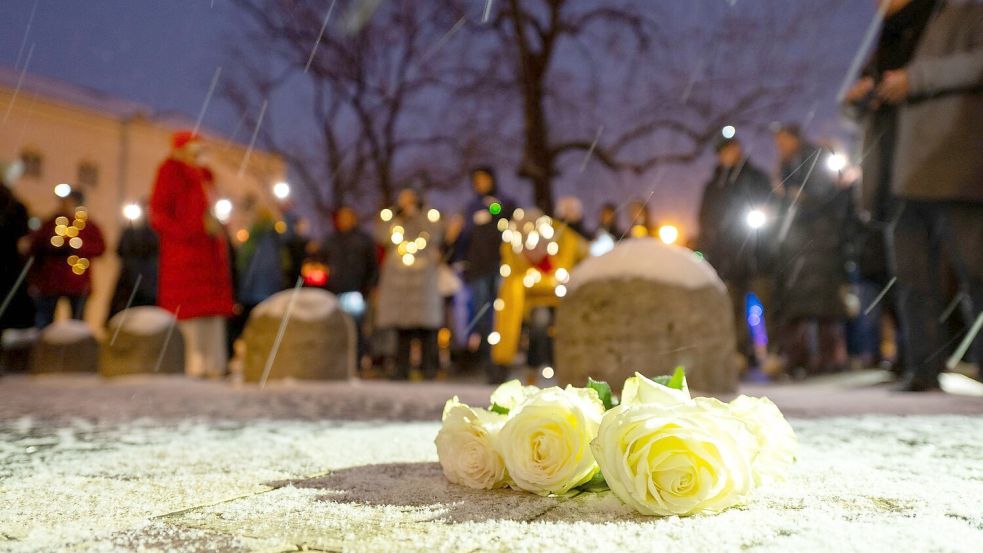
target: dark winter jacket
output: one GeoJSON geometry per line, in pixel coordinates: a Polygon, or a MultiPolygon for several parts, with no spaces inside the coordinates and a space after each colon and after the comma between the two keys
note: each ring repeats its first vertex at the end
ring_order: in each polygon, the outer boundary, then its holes
{"type": "Polygon", "coordinates": [[[159,246],[157,236],[149,224],[129,225],[123,232],[117,248],[121,266],[116,288],[110,306],[110,317],[128,307],[156,305],[159,246]]]}
{"type": "Polygon", "coordinates": [[[777,227],[778,203],[773,198],[768,176],[748,161],[733,167],[717,166],[710,180],[705,186],[699,212],[699,248],[724,281],[736,281],[762,275],[772,267],[772,237],[777,227]],[[749,227],[747,223],[748,212],[760,209],[766,216],[766,226],[756,230],[749,227]]]}
{"type": "MultiPolygon", "coordinates": [[[[18,241],[29,232],[27,211],[25,207],[1,181],[0,183],[0,288],[0,303],[14,287],[24,267],[25,262],[18,250],[18,241]]],[[[27,328],[33,326],[34,310],[33,304],[27,294],[27,283],[23,282],[10,298],[5,311],[0,316],[0,332],[7,328],[27,328]]]]}
{"type": "Polygon", "coordinates": [[[273,219],[261,219],[250,227],[248,240],[241,246],[236,258],[238,279],[237,284],[237,299],[244,305],[249,306],[256,305],[285,288],[284,276],[290,263],[288,254],[281,240],[281,236],[275,229],[273,219]]]}
{"type": "Polygon", "coordinates": [[[334,294],[340,294],[348,292],[360,292],[365,296],[374,285],[378,277],[378,264],[375,244],[371,236],[358,228],[345,232],[334,231],[323,243],[316,254],[317,259],[328,267],[328,279],[325,287],[334,294]]]}
{"type": "Polygon", "coordinates": [[[909,87],[908,99],[900,106],[893,180],[893,191],[897,197],[922,200],[983,202],[983,47],[983,4],[976,2],[956,2],[948,1],[928,24],[907,68],[909,87]]]}
{"type": "MultiPolygon", "coordinates": [[[[882,237],[892,208],[892,178],[897,132],[898,109],[896,105],[882,103],[876,104],[869,98],[848,107],[847,113],[863,123],[862,192],[862,207],[869,215],[869,223],[858,227],[860,253],[858,260],[862,277],[885,286],[889,276],[886,251],[882,237]]],[[[910,61],[929,21],[939,4],[938,0],[913,0],[904,7],[884,20],[876,48],[863,72],[863,76],[879,81],[884,72],[905,67],[910,61]]]]}
{"type": "Polygon", "coordinates": [[[808,317],[841,318],[847,316],[843,295],[846,278],[847,253],[850,245],[853,215],[851,190],[836,186],[833,174],[826,168],[825,159],[821,152],[811,173],[812,161],[807,161],[818,149],[806,144],[798,157],[781,166],[780,175],[785,182],[785,214],[776,229],[778,244],[778,287],[779,315],[786,320],[808,317]]]}
{"type": "Polygon", "coordinates": [[[465,224],[454,248],[454,262],[463,262],[463,278],[469,282],[490,275],[498,274],[500,262],[501,231],[497,226],[500,219],[510,219],[516,206],[510,198],[493,194],[473,197],[464,210],[465,224]],[[493,215],[488,208],[496,202],[502,207],[499,215],[493,215]]]}

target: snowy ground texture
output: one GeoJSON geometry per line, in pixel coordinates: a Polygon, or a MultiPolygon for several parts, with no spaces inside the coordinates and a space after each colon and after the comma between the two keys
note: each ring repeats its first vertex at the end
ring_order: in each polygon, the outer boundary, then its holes
{"type": "MultiPolygon", "coordinates": [[[[710,517],[653,519],[635,515],[610,494],[586,494],[568,499],[543,498],[507,491],[476,493],[444,482],[432,442],[438,428],[437,422],[325,420],[313,416],[317,410],[342,418],[326,398],[344,396],[351,411],[378,404],[382,416],[398,411],[400,419],[429,418],[433,403],[450,385],[390,388],[388,384],[362,386],[343,394],[308,386],[262,391],[278,399],[261,401],[257,390],[233,391],[221,384],[170,380],[101,384],[75,379],[44,380],[7,378],[0,382],[0,551],[607,551],[980,551],[983,544],[983,416],[979,397],[968,403],[938,395],[930,410],[914,396],[899,396],[918,412],[937,412],[948,406],[963,414],[902,416],[882,414],[857,415],[853,399],[840,407],[853,416],[792,419],[802,444],[800,459],[787,483],[758,491],[747,505],[710,517]],[[175,401],[187,416],[179,417],[177,407],[152,418],[130,404],[149,405],[140,394],[179,385],[191,394],[175,401]],[[40,392],[48,388],[75,391],[53,402],[40,392]],[[230,409],[225,420],[211,413],[213,403],[230,409]],[[270,415],[257,418],[256,403],[270,415]],[[395,408],[380,408],[386,395],[395,408]],[[209,403],[204,392],[211,392],[217,400],[209,403]]],[[[776,395],[813,397],[779,388],[776,395]]],[[[802,415],[819,414],[816,403],[802,415]]]]}

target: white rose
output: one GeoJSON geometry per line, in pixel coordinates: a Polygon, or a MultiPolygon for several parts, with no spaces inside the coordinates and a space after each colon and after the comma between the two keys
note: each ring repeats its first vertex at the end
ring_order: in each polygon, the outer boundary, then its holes
{"type": "Polygon", "coordinates": [[[523,386],[519,380],[515,379],[504,383],[497,387],[490,397],[490,403],[504,408],[510,411],[516,408],[527,399],[541,390],[536,386],[523,386]]]}
{"type": "Polygon", "coordinates": [[[666,406],[652,403],[620,406],[608,411],[603,418],[597,437],[592,444],[593,452],[608,485],[619,498],[642,514],[664,516],[719,512],[743,501],[753,488],[753,480],[747,443],[753,442],[745,427],[723,408],[692,402],[666,406]]]}
{"type": "Polygon", "coordinates": [[[744,423],[757,442],[752,458],[752,466],[756,484],[760,485],[784,480],[789,467],[794,463],[798,445],[798,441],[794,431],[775,404],[765,397],[758,398],[741,395],[729,403],[728,407],[733,416],[744,423]]]}
{"type": "Polygon", "coordinates": [[[590,447],[605,409],[595,390],[568,387],[564,389],[553,387],[545,389],[529,398],[511,413],[500,434],[501,452],[514,487],[541,495],[562,494],[589,481],[599,471],[590,447]]]}
{"type": "Polygon", "coordinates": [[[691,398],[685,380],[683,382],[683,389],[679,390],[662,385],[636,372],[634,376],[625,380],[622,390],[620,405],[629,405],[648,404],[671,405],[690,402],[691,398]]]}
{"type": "Polygon", "coordinates": [[[508,485],[508,477],[503,459],[497,448],[498,435],[506,420],[505,416],[490,412],[484,409],[470,407],[459,402],[456,396],[446,403],[443,416],[443,424],[435,440],[438,456],[444,475],[450,482],[476,489],[491,489],[508,485]]]}

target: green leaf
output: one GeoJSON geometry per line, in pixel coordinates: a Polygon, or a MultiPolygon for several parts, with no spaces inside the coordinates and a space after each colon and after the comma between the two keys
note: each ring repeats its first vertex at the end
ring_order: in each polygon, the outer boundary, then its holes
{"type": "Polygon", "coordinates": [[[667,387],[679,390],[683,389],[685,385],[685,372],[683,366],[677,366],[669,381],[666,385],[667,387]]]}
{"type": "Polygon", "coordinates": [[[685,384],[685,374],[683,366],[678,366],[672,375],[662,375],[651,378],[652,381],[662,385],[673,389],[682,390],[685,384]]]}
{"type": "Polygon", "coordinates": [[[578,487],[582,490],[588,492],[601,492],[610,489],[601,471],[598,471],[589,481],[578,487]]]}
{"type": "Polygon", "coordinates": [[[608,383],[604,381],[596,381],[589,377],[588,376],[587,388],[595,390],[604,406],[605,410],[608,410],[615,406],[613,399],[612,389],[608,383]]]}
{"type": "Polygon", "coordinates": [[[489,410],[492,412],[503,415],[508,415],[510,411],[509,409],[498,404],[493,402],[489,410]]]}

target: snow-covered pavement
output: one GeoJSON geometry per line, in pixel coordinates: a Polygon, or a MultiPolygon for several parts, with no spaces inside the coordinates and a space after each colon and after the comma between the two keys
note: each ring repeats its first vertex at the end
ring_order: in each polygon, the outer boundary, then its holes
{"type": "Polygon", "coordinates": [[[480,404],[489,388],[467,384],[311,383],[239,388],[224,383],[188,381],[180,377],[136,377],[105,382],[93,377],[48,376],[43,378],[9,377],[0,380],[0,551],[422,551],[603,550],[658,551],[921,550],[976,551],[983,533],[983,398],[895,394],[878,387],[842,388],[843,381],[749,389],[749,393],[772,395],[790,416],[803,446],[788,483],[758,491],[748,505],[711,517],[649,519],[635,515],[608,494],[586,494],[568,499],[543,498],[506,491],[474,493],[447,483],[438,470],[433,442],[442,401],[453,393],[480,404]]]}

